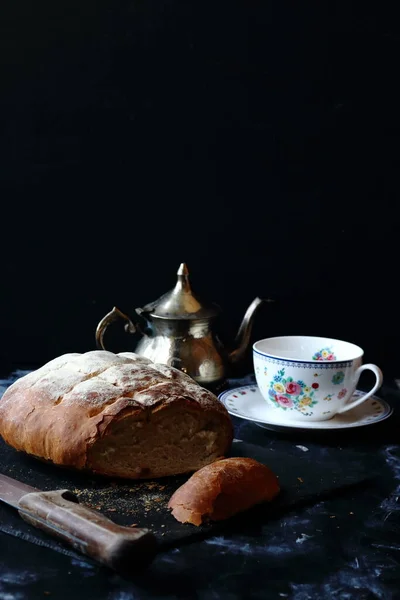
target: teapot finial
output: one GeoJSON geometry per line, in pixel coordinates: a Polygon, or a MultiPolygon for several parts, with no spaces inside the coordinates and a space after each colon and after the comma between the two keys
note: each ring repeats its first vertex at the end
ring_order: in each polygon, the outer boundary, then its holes
{"type": "Polygon", "coordinates": [[[186,263],[181,263],[179,268],[177,272],[178,276],[187,276],[189,275],[189,271],[187,266],[186,263]]]}
{"type": "Polygon", "coordinates": [[[191,290],[190,284],[189,281],[189,271],[187,266],[186,263],[181,263],[179,268],[177,272],[178,277],[177,280],[177,285],[186,292],[190,292],[191,290]]]}

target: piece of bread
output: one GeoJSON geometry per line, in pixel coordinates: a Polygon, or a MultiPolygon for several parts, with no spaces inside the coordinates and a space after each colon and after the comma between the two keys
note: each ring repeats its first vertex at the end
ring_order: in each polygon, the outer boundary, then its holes
{"type": "Polygon", "coordinates": [[[57,464],[78,469],[85,469],[108,476],[137,479],[152,478],[192,472],[224,456],[230,448],[233,437],[233,428],[228,412],[215,396],[182,372],[174,368],[154,363],[133,353],[126,352],[118,354],[100,350],[80,354],[74,353],[61,356],[19,379],[6,390],[0,401],[0,434],[7,443],[16,449],[57,464]]]}
{"type": "Polygon", "coordinates": [[[218,521],[223,520],[263,502],[271,501],[281,490],[276,475],[266,466],[251,458],[233,457],[223,459],[203,467],[192,475],[187,481],[174,492],[169,501],[168,506],[172,511],[173,516],[182,523],[191,523],[197,526],[209,521],[218,521]]]}

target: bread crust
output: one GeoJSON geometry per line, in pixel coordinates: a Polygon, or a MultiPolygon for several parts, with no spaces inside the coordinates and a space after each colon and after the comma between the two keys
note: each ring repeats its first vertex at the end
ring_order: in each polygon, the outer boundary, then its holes
{"type": "Polygon", "coordinates": [[[168,507],[176,519],[183,523],[190,523],[197,526],[208,521],[218,521],[226,519],[246,510],[257,504],[270,501],[278,495],[280,488],[277,476],[265,465],[251,458],[239,457],[232,457],[217,461],[202,468],[196,472],[181,486],[174,493],[169,500],[168,507]]]}
{"type": "MultiPolygon", "coordinates": [[[[233,428],[228,412],[215,396],[179,370],[163,365],[154,363],[133,353],[126,352],[117,354],[100,350],[83,353],[70,353],[58,357],[36,370],[20,378],[7,389],[0,401],[0,434],[7,443],[16,449],[57,464],[74,468],[93,470],[88,460],[88,452],[98,440],[105,438],[115,423],[129,417],[129,423],[140,421],[144,424],[151,422],[152,416],[159,411],[168,412],[168,408],[176,405],[188,407],[194,414],[205,415],[215,418],[221,430],[221,447],[217,449],[218,456],[225,455],[233,439],[233,428]]],[[[98,472],[109,473],[99,465],[98,472]]],[[[151,477],[152,473],[148,471],[146,477],[151,477]]],[[[127,473],[121,476],[133,477],[127,473]]],[[[183,432],[186,426],[182,423],[183,432]]]]}

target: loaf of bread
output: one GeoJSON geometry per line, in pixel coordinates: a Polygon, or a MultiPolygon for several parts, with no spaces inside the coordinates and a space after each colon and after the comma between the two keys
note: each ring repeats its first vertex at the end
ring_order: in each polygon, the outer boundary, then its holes
{"type": "Polygon", "coordinates": [[[270,501],[278,495],[280,488],[276,475],[266,466],[251,458],[233,457],[217,461],[202,468],[196,472],[180,487],[176,490],[169,500],[168,507],[179,522],[192,524],[198,526],[205,522],[224,520],[261,503],[270,501]]]}
{"type": "Polygon", "coordinates": [[[137,479],[154,478],[192,472],[224,456],[230,448],[233,437],[233,428],[228,412],[215,396],[179,370],[152,362],[133,353],[126,352],[118,354],[100,350],[83,353],[66,354],[56,358],[38,369],[20,378],[7,389],[0,401],[0,434],[7,443],[18,450],[59,465],[87,470],[108,476],[137,479]]]}

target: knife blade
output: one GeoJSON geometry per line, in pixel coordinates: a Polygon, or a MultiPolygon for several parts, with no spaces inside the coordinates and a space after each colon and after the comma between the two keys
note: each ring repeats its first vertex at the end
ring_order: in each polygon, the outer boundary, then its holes
{"type": "Polygon", "coordinates": [[[77,496],[67,489],[42,491],[0,473],[0,500],[16,509],[24,520],[35,527],[72,546],[75,550],[124,575],[133,574],[146,568],[152,561],[157,551],[158,543],[153,533],[145,528],[133,528],[120,526],[100,513],[79,503],[77,496]]]}

